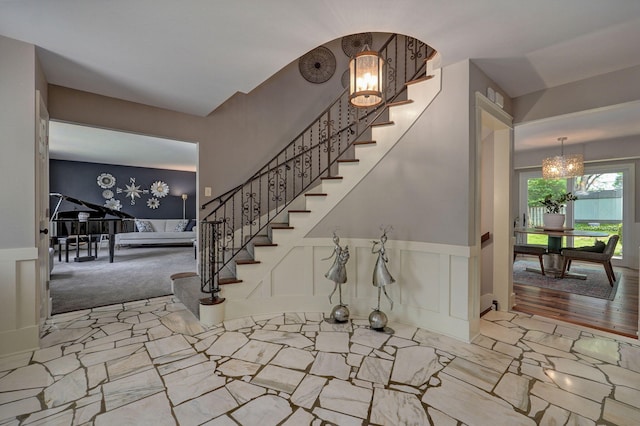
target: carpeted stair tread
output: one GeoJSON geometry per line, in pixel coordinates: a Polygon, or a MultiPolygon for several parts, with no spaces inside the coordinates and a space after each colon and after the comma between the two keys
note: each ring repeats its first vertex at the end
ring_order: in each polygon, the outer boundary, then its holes
{"type": "Polygon", "coordinates": [[[387,107],[390,107],[403,105],[412,103],[415,101],[408,99],[410,100],[406,100],[398,101],[387,104],[387,107]]]}
{"type": "Polygon", "coordinates": [[[272,226],[272,227],[271,229],[291,230],[295,228],[294,227],[287,225],[284,225],[280,226],[272,226]]]}
{"type": "Polygon", "coordinates": [[[371,125],[372,127],[376,126],[377,127],[382,126],[386,126],[396,124],[392,121],[383,121],[385,122],[373,123],[371,125]]]}
{"type": "Polygon", "coordinates": [[[271,223],[270,226],[273,229],[295,229],[287,223],[271,223]]]}
{"type": "Polygon", "coordinates": [[[256,260],[250,259],[238,259],[235,261],[237,265],[241,265],[258,264],[262,262],[256,260]]]}
{"type": "Polygon", "coordinates": [[[170,279],[173,280],[190,277],[198,276],[199,275],[195,272],[179,272],[181,273],[177,273],[170,276],[170,279]]]}
{"type": "Polygon", "coordinates": [[[260,242],[258,243],[254,243],[254,247],[274,247],[278,246],[278,244],[269,242],[260,242]]]}
{"type": "Polygon", "coordinates": [[[218,281],[218,285],[227,285],[231,284],[242,283],[243,281],[238,279],[234,277],[230,277],[226,278],[220,278],[218,281]]]}
{"type": "Polygon", "coordinates": [[[408,85],[419,83],[428,80],[432,79],[435,76],[431,75],[430,75],[414,80],[410,81],[405,83],[405,86],[410,86],[408,85]]]}

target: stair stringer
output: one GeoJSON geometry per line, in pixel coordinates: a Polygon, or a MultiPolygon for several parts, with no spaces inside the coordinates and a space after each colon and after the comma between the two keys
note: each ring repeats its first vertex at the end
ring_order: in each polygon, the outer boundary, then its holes
{"type": "MultiPolygon", "coordinates": [[[[289,213],[288,222],[293,229],[272,229],[272,241],[276,246],[254,247],[255,259],[261,263],[236,265],[236,277],[243,282],[221,286],[221,296],[226,299],[225,318],[235,318],[260,313],[281,312],[282,306],[273,299],[271,289],[265,287],[271,284],[271,273],[295,246],[299,246],[304,237],[378,164],[413,125],[436,97],[441,89],[441,69],[431,70],[431,78],[407,84],[408,97],[412,102],[389,107],[389,120],[393,123],[372,127],[372,140],[377,142],[373,144],[355,146],[355,158],[360,160],[356,163],[339,163],[338,170],[339,180],[324,180],[320,186],[310,191],[314,193],[323,192],[325,196],[305,196],[307,213],[289,213]]],[[[285,301],[296,303],[298,307],[309,309],[315,304],[312,299],[300,306],[300,297],[278,296],[285,301]]],[[[326,295],[317,296],[319,306],[326,306],[326,295]]],[[[316,297],[303,296],[308,299],[316,297]]]]}

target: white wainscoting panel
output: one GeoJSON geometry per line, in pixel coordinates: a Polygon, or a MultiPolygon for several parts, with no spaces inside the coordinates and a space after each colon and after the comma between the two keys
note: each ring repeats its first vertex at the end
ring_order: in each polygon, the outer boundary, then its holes
{"type": "MultiPolygon", "coordinates": [[[[479,283],[475,283],[474,264],[475,258],[471,247],[389,240],[386,245],[389,271],[397,282],[387,287],[387,292],[394,301],[394,307],[391,311],[387,297],[381,296],[380,307],[387,315],[389,320],[416,326],[467,341],[472,340],[477,335],[479,298],[479,283]]],[[[334,246],[331,238],[304,238],[263,278],[247,297],[242,297],[246,292],[240,288],[243,284],[234,284],[238,291],[223,286],[222,296],[227,298],[226,319],[250,315],[292,311],[322,312],[329,314],[332,307],[338,303],[338,291],[330,304],[328,297],[335,285],[324,276],[334,260],[323,260],[331,255],[334,246]]],[[[372,273],[378,255],[371,252],[372,240],[342,238],[340,244],[349,246],[350,258],[347,264],[347,283],[343,285],[343,302],[348,304],[352,317],[366,318],[377,305],[378,291],[372,284],[372,273]]]]}
{"type": "Polygon", "coordinates": [[[401,290],[401,298],[399,302],[404,305],[424,309],[438,313],[441,309],[441,301],[440,296],[441,292],[440,271],[441,267],[440,262],[440,254],[436,253],[429,253],[405,250],[402,249],[400,258],[401,264],[401,271],[397,281],[403,284],[398,286],[401,290]]]}
{"type": "Polygon", "coordinates": [[[39,348],[39,333],[37,304],[38,300],[36,280],[37,254],[37,248],[0,249],[0,356],[39,348]]]}
{"type": "Polygon", "coordinates": [[[294,296],[313,295],[313,282],[307,279],[306,272],[312,265],[312,259],[305,255],[306,251],[304,247],[294,247],[284,259],[272,270],[271,279],[271,296],[275,297],[282,296],[294,296]]]}

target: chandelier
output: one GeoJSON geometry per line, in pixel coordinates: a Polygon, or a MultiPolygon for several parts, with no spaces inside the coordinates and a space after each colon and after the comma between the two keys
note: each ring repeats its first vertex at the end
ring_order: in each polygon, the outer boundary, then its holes
{"type": "Polygon", "coordinates": [[[362,51],[356,54],[350,61],[349,67],[350,79],[350,90],[349,101],[354,107],[367,108],[377,106],[383,101],[383,71],[384,61],[377,52],[371,51],[366,44],[362,51]]]}
{"type": "Polygon", "coordinates": [[[543,179],[552,179],[582,176],[584,173],[584,163],[582,154],[564,155],[563,144],[567,137],[561,137],[557,140],[561,143],[561,155],[547,158],[544,159],[542,163],[542,173],[543,179]]]}

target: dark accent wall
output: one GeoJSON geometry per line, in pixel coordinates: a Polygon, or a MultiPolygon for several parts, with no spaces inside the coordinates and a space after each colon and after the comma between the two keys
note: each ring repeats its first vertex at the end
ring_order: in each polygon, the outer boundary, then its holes
{"type": "MultiPolygon", "coordinates": [[[[105,164],[57,160],[50,160],[50,192],[59,193],[103,206],[106,200],[101,193],[105,190],[97,184],[97,177],[103,173],[109,173],[115,177],[116,183],[111,189],[116,199],[120,200],[122,206],[121,211],[128,213],[138,218],[166,219],[171,218],[182,218],[183,202],[181,195],[187,193],[186,208],[186,218],[196,218],[196,173],[161,169],[135,167],[105,164]],[[147,200],[153,197],[150,190],[151,185],[157,181],[165,182],[169,187],[169,195],[158,199],[161,205],[156,209],[152,209],[147,206],[147,200]],[[140,185],[140,189],[149,189],[149,194],[141,194],[141,198],[136,198],[135,205],[131,205],[130,200],[124,192],[117,194],[117,188],[126,189],[126,185],[130,185],[130,178],[135,178],[135,185],[140,185]]],[[[78,210],[83,210],[83,208],[64,201],[60,207],[59,211],[78,210]]],[[[49,197],[52,214],[58,201],[58,197],[49,197]]]]}

